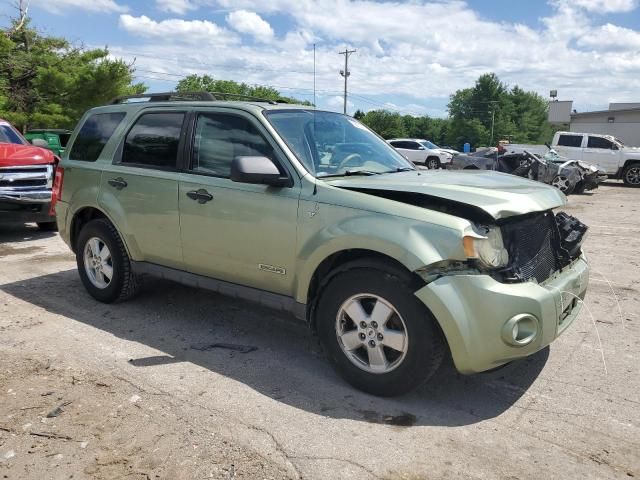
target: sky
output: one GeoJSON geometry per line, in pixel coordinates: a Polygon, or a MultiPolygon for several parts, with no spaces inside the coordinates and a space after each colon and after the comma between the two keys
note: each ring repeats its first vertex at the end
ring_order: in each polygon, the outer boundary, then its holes
{"type": "MultiPolygon", "coordinates": [[[[640,0],[411,0],[406,2],[382,0],[29,0],[29,12],[35,26],[44,33],[63,36],[76,45],[108,48],[113,56],[134,63],[137,80],[149,85],[149,91],[170,91],[181,78],[189,74],[208,74],[216,78],[277,87],[284,95],[314,101],[314,47],[315,43],[315,97],[318,107],[342,112],[344,56],[337,53],[347,48],[357,50],[349,57],[349,112],[384,108],[412,115],[446,116],[449,96],[458,89],[470,87],[481,74],[494,71],[504,83],[540,93],[545,99],[554,88],[560,100],[572,100],[577,111],[606,109],[609,102],[640,102],[640,0]]],[[[0,0],[0,22],[7,24],[15,0],[0,0]]]]}

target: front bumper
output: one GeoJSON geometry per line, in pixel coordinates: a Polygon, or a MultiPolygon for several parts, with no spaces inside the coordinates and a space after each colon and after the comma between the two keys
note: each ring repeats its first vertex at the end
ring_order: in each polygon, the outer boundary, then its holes
{"type": "Polygon", "coordinates": [[[55,216],[49,215],[51,201],[52,195],[50,190],[19,191],[8,189],[0,189],[0,223],[28,223],[32,222],[41,223],[51,222],[55,221],[55,216]]]}
{"type": "Polygon", "coordinates": [[[462,373],[473,373],[485,371],[517,359],[531,355],[548,345],[570,325],[580,312],[588,285],[589,267],[585,257],[581,256],[571,264],[542,283],[529,282],[513,284],[500,283],[487,275],[454,275],[441,277],[414,293],[431,311],[439,323],[447,340],[456,368],[462,373]],[[537,334],[527,345],[515,346],[503,340],[503,331],[508,320],[522,314],[534,315],[538,322],[537,334]]]}

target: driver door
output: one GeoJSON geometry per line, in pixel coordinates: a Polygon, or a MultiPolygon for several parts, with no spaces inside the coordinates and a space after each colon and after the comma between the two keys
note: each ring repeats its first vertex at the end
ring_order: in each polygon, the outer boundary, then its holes
{"type": "Polygon", "coordinates": [[[186,271],[281,294],[292,295],[296,249],[297,219],[300,190],[299,179],[288,170],[282,154],[270,140],[269,134],[247,114],[213,110],[196,112],[190,137],[191,146],[188,164],[180,179],[178,192],[181,233],[186,271]],[[293,177],[293,186],[278,188],[265,185],[233,182],[230,178],[231,161],[237,156],[267,156],[282,169],[282,173],[293,177]]]}

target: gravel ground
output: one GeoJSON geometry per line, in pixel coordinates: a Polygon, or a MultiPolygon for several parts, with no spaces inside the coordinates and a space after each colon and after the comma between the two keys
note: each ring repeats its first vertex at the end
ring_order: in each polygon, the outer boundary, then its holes
{"type": "Polygon", "coordinates": [[[71,253],[56,234],[39,232],[31,225],[0,228],[0,477],[11,479],[184,479],[207,478],[403,479],[474,478],[518,479],[531,478],[640,478],[640,256],[640,191],[610,182],[591,195],[572,196],[566,210],[591,226],[585,249],[594,268],[586,306],[574,325],[549,348],[495,372],[461,377],[446,364],[431,382],[406,397],[382,400],[353,390],[331,371],[315,338],[302,325],[261,308],[167,282],[150,280],[138,299],[111,307],[92,300],[81,286],[71,253]],[[248,353],[220,348],[202,349],[218,342],[257,347],[248,353]]]}

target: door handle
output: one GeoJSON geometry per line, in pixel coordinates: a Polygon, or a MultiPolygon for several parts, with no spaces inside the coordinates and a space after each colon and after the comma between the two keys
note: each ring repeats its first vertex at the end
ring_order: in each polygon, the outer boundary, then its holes
{"type": "Polygon", "coordinates": [[[128,185],[126,181],[121,177],[116,178],[108,180],[108,184],[114,187],[118,190],[122,190],[124,188],[128,185]]]}
{"type": "Polygon", "coordinates": [[[204,189],[198,189],[200,190],[195,190],[187,192],[187,196],[191,199],[199,202],[197,203],[203,204],[209,201],[213,200],[213,196],[208,192],[204,189]]]}

